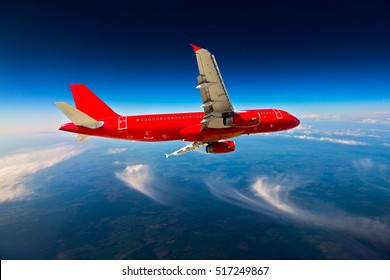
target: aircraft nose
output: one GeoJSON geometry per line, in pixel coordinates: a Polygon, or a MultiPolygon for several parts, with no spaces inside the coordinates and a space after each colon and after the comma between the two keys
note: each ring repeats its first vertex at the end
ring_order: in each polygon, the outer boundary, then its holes
{"type": "Polygon", "coordinates": [[[292,115],[293,121],[292,120],[293,127],[291,128],[294,128],[300,125],[300,121],[297,117],[293,116],[292,115]]]}
{"type": "Polygon", "coordinates": [[[294,128],[300,125],[300,120],[296,117],[295,116],[288,113],[286,114],[287,116],[287,118],[291,126],[291,128],[294,128]]]}

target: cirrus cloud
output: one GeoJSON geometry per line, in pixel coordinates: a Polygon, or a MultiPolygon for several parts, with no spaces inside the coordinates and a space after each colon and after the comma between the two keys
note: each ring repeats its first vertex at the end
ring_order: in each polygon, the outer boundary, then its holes
{"type": "Polygon", "coordinates": [[[153,198],[153,193],[152,189],[148,188],[149,183],[152,181],[152,177],[150,174],[148,165],[137,164],[139,165],[131,165],[127,166],[124,170],[116,173],[116,177],[124,182],[130,187],[148,196],[153,198]]]}
{"type": "Polygon", "coordinates": [[[219,178],[207,179],[206,184],[210,192],[218,198],[228,203],[257,212],[265,214],[275,218],[283,217],[286,221],[295,222],[299,222],[307,225],[337,230],[347,232],[356,236],[367,239],[379,246],[385,246],[390,248],[390,224],[386,222],[371,218],[354,215],[327,205],[323,205],[319,207],[318,203],[305,201],[305,207],[300,206],[296,199],[292,199],[294,190],[298,188],[302,188],[308,183],[296,176],[289,176],[281,174],[272,177],[264,176],[260,176],[249,187],[237,189],[233,186],[238,183],[219,178]],[[323,209],[323,211],[319,210],[310,210],[310,208],[317,209],[323,209]]]}
{"type": "Polygon", "coordinates": [[[44,149],[19,151],[11,154],[0,157],[0,203],[7,201],[17,200],[29,197],[34,192],[34,188],[29,184],[33,178],[35,174],[41,170],[49,168],[61,162],[77,155],[83,150],[79,149],[76,149],[71,146],[65,145],[67,146],[58,146],[44,149]]]}
{"type": "Polygon", "coordinates": [[[376,162],[373,159],[369,158],[364,158],[357,160],[353,161],[353,163],[354,167],[362,171],[368,171],[372,170],[381,172],[385,172],[389,170],[389,165],[384,164],[376,162]]]}
{"type": "Polygon", "coordinates": [[[149,165],[143,164],[137,164],[135,165],[129,165],[123,170],[115,173],[116,177],[126,184],[130,188],[137,191],[150,198],[157,202],[164,204],[173,204],[172,198],[174,195],[171,189],[155,179],[150,169],[149,165]]]}
{"type": "Polygon", "coordinates": [[[295,138],[300,139],[312,140],[317,141],[327,142],[341,144],[347,145],[362,146],[367,146],[368,144],[368,143],[360,141],[344,139],[333,138],[327,137],[315,137],[304,135],[298,135],[300,136],[295,136],[295,138]]]}
{"type": "Polygon", "coordinates": [[[301,118],[312,119],[319,119],[321,116],[318,114],[314,114],[314,113],[312,114],[301,114],[300,116],[301,118]]]}
{"type": "Polygon", "coordinates": [[[378,123],[378,120],[369,118],[370,119],[364,119],[363,118],[362,123],[369,124],[374,124],[378,123]]]}
{"type": "Polygon", "coordinates": [[[106,154],[110,155],[113,154],[117,154],[122,153],[128,150],[128,148],[109,148],[106,152],[106,154]]]}

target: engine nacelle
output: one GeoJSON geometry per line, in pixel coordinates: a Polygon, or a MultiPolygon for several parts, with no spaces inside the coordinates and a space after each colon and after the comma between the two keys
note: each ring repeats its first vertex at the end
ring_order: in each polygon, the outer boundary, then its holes
{"type": "Polygon", "coordinates": [[[206,146],[206,152],[209,153],[224,153],[233,152],[235,149],[235,142],[230,140],[222,140],[218,142],[213,142],[206,146]]]}
{"type": "Polygon", "coordinates": [[[223,123],[225,126],[236,127],[252,127],[257,126],[260,122],[260,117],[258,112],[253,111],[250,111],[246,112],[237,112],[230,115],[224,117],[223,119],[223,123]]]}

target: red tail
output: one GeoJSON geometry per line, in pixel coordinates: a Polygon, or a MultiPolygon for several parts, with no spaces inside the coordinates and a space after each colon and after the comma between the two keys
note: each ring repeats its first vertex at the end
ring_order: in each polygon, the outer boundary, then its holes
{"type": "Polygon", "coordinates": [[[75,103],[77,109],[78,109],[93,118],[98,120],[113,117],[120,116],[116,113],[99,98],[90,90],[86,86],[82,84],[71,84],[70,86],[75,103]]]}

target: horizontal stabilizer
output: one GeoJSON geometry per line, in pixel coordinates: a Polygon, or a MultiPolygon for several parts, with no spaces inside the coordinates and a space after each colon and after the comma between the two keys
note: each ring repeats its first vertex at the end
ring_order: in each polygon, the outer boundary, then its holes
{"type": "Polygon", "coordinates": [[[103,123],[96,120],[84,113],[69,104],[65,102],[57,102],[53,103],[75,124],[75,125],[79,126],[83,126],[88,128],[95,129],[100,127],[104,124],[103,123]]]}

